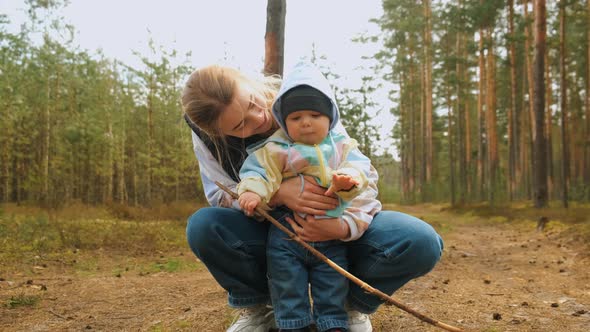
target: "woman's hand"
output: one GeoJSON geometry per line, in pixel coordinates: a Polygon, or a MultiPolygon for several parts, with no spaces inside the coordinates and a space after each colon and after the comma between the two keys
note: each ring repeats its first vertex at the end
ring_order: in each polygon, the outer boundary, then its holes
{"type": "Polygon", "coordinates": [[[312,177],[304,176],[304,183],[303,190],[301,190],[301,177],[294,177],[283,181],[280,186],[278,191],[274,195],[269,203],[270,206],[275,206],[284,205],[293,211],[305,214],[318,215],[325,215],[326,211],[338,207],[338,200],[335,195],[325,196],[326,189],[318,185],[312,177]]]}
{"type": "Polygon", "coordinates": [[[308,215],[304,218],[294,213],[294,220],[290,218],[286,218],[296,234],[303,240],[307,242],[311,242],[324,241],[349,238],[350,234],[350,230],[348,224],[339,218],[316,219],[312,215],[308,215]]]}

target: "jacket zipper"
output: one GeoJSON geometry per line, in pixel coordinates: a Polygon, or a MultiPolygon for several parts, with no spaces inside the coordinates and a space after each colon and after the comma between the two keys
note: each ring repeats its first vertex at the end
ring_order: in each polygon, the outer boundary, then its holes
{"type": "Polygon", "coordinates": [[[322,186],[327,186],[328,182],[327,179],[325,163],[323,156],[319,147],[316,143],[314,145],[319,162],[320,170],[320,180],[322,184],[322,186]]]}

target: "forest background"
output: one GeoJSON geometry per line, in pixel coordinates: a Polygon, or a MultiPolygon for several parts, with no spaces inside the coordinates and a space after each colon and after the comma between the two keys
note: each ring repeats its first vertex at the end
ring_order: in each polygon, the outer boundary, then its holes
{"type": "MultiPolygon", "coordinates": [[[[445,247],[440,263],[427,275],[409,283],[393,295],[409,306],[452,325],[475,331],[588,331],[590,326],[590,249],[590,1],[546,1],[383,0],[382,15],[371,20],[378,32],[360,34],[353,40],[368,51],[378,44],[376,51],[344,71],[315,47],[305,48],[307,59],[316,62],[333,83],[345,126],[380,172],[379,188],[384,209],[405,212],[429,222],[444,239],[445,247]],[[365,72],[357,85],[344,85],[344,77],[365,72]],[[389,117],[396,119],[391,131],[384,132],[380,125],[389,117]],[[390,140],[394,149],[379,147],[390,140]]],[[[196,66],[187,56],[150,38],[145,52],[135,51],[138,65],[111,58],[100,51],[79,49],[75,39],[75,28],[62,17],[67,0],[25,0],[26,21],[15,31],[8,15],[0,13],[0,331],[60,330],[225,331],[235,316],[227,306],[225,292],[187,246],[185,232],[187,216],[206,204],[193,151],[190,130],[182,118],[179,95],[186,77],[196,66]]],[[[393,307],[382,306],[371,318],[375,331],[432,331],[436,330],[393,307]]],[[[267,22],[281,22],[280,13],[268,11],[267,22]]],[[[286,1],[268,0],[269,7],[286,1]]],[[[287,3],[287,26],[289,19],[291,1],[287,3]]],[[[339,15],[340,6],[330,14],[339,15]]]]}
{"type": "MultiPolygon", "coordinates": [[[[534,158],[535,131],[534,84],[534,10],[532,3],[516,1],[390,1],[383,1],[383,15],[372,20],[381,31],[374,35],[358,35],[357,43],[380,43],[381,51],[367,57],[367,66],[374,74],[364,76],[360,85],[354,88],[335,87],[344,125],[359,142],[363,152],[372,158],[380,174],[380,198],[385,202],[416,203],[420,202],[479,203],[494,205],[515,201],[533,202],[535,179],[532,171],[542,166],[547,168],[547,202],[564,205],[590,201],[590,32],[590,2],[570,1],[549,2],[546,9],[547,35],[541,77],[545,78],[543,135],[547,143],[541,157],[534,158]],[[375,142],[383,138],[367,110],[378,108],[397,117],[391,134],[397,155],[377,152],[375,142]],[[392,103],[390,109],[377,105],[373,96],[384,91],[392,103]]],[[[175,50],[162,49],[151,39],[148,46],[160,57],[154,60],[137,53],[142,69],[73,47],[73,28],[56,15],[66,3],[59,1],[27,1],[29,20],[18,33],[8,32],[9,16],[0,15],[0,203],[30,204],[47,207],[58,207],[74,203],[119,206],[151,206],[189,201],[205,203],[188,127],[182,119],[179,98],[184,79],[193,69],[175,50]],[[37,42],[32,36],[44,36],[37,42]]],[[[337,82],[342,73],[332,72],[327,58],[310,49],[309,59],[317,63],[332,81],[337,82]]]]}

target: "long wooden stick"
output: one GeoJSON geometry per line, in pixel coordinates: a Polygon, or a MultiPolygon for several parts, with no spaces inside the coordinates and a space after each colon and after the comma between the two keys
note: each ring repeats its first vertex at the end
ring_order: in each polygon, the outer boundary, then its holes
{"type": "MultiPolygon", "coordinates": [[[[347,271],[335,263],[309,244],[302,240],[294,233],[280,223],[260,207],[256,207],[255,211],[273,224],[285,233],[292,239],[307,249],[315,256],[330,266],[348,279],[352,281],[367,292],[376,296],[385,301],[388,305],[393,305],[402,310],[416,317],[422,321],[441,328],[448,331],[457,332],[461,332],[461,329],[433,319],[418,312],[399,302],[388,295],[369,285],[357,277],[347,271]]],[[[223,190],[233,197],[234,199],[238,199],[239,196],[227,187],[216,181],[215,183],[223,190]]]]}

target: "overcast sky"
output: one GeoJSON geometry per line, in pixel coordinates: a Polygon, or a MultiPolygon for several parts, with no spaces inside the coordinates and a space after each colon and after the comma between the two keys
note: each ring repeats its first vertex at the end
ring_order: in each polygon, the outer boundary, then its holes
{"type": "MultiPolygon", "coordinates": [[[[69,5],[61,13],[67,23],[72,24],[76,30],[75,42],[92,54],[100,48],[108,58],[116,58],[129,65],[139,67],[140,61],[132,52],[137,51],[149,57],[148,41],[150,37],[159,45],[169,50],[176,49],[180,55],[192,51],[190,62],[195,68],[213,63],[223,63],[235,66],[247,71],[260,71],[263,66],[267,0],[87,0],[71,0],[69,5]]],[[[339,83],[353,89],[360,86],[358,66],[369,66],[362,56],[372,56],[379,49],[378,45],[365,45],[352,42],[352,38],[366,32],[374,34],[378,33],[378,27],[368,20],[382,16],[381,0],[348,1],[336,0],[287,0],[285,39],[285,68],[289,68],[302,57],[309,57],[314,44],[318,55],[325,55],[332,71],[347,79],[339,83]]],[[[393,153],[391,141],[382,138],[389,135],[394,121],[388,110],[387,92],[383,91],[374,98],[379,104],[385,106],[380,118],[382,142],[378,145],[393,153]]],[[[0,0],[0,12],[8,15],[15,30],[24,19],[25,0],[0,0]]]]}

